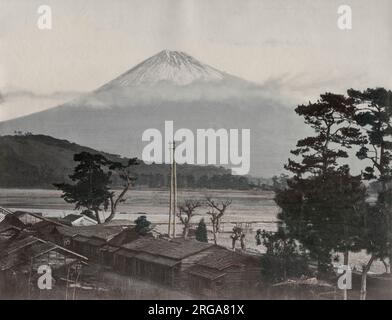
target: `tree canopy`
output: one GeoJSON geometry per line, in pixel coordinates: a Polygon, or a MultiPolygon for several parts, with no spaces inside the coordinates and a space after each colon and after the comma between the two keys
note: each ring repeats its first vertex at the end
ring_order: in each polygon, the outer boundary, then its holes
{"type": "Polygon", "coordinates": [[[62,197],[66,202],[75,204],[75,209],[86,208],[82,213],[90,215],[93,212],[98,223],[107,222],[114,218],[118,204],[125,201],[124,196],[132,184],[133,178],[128,172],[128,168],[139,163],[136,158],[129,159],[125,164],[118,162],[114,162],[99,154],[93,154],[86,152],[82,152],[74,155],[74,161],[78,162],[74,169],[74,172],[69,177],[73,183],[64,183],[54,184],[55,187],[63,191],[62,197]],[[118,195],[110,189],[112,181],[112,177],[114,173],[118,175],[123,182],[123,189],[118,195]],[[100,212],[110,209],[110,214],[102,222],[100,212]]]}

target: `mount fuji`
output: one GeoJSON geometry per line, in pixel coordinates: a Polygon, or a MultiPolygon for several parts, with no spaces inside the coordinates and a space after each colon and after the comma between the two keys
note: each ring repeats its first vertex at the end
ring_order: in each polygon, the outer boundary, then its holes
{"type": "Polygon", "coordinates": [[[250,174],[268,176],[281,172],[283,164],[289,155],[289,150],[294,147],[301,130],[301,121],[295,116],[294,112],[277,99],[271,99],[268,90],[262,86],[229,74],[203,63],[183,52],[164,50],[142,62],[104,85],[69,102],[47,110],[0,123],[0,135],[11,134],[16,130],[48,135],[67,140],[96,149],[125,156],[135,156],[140,157],[145,144],[142,140],[142,134],[146,129],[155,128],[164,132],[164,120],[174,121],[175,129],[186,128],[194,131],[198,129],[251,129],[251,161],[250,174]]]}
{"type": "Polygon", "coordinates": [[[233,77],[203,63],[183,52],[164,50],[144,61],[103,87],[117,86],[118,84],[128,86],[143,85],[141,84],[151,85],[163,81],[171,82],[177,85],[186,85],[196,81],[212,82],[216,81],[220,81],[226,78],[230,78],[233,77]]]}
{"type": "Polygon", "coordinates": [[[202,100],[215,101],[230,100],[245,97],[250,98],[261,94],[260,88],[255,84],[221,71],[199,61],[183,52],[164,50],[149,58],[101,87],[79,99],[69,104],[78,106],[82,105],[95,108],[124,107],[154,103],[158,104],[164,101],[196,102],[202,100]]]}

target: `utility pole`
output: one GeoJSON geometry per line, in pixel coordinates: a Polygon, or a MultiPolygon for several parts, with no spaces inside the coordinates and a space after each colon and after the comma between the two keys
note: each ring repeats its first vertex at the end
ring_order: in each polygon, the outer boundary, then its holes
{"type": "Polygon", "coordinates": [[[173,142],[169,144],[170,146],[170,189],[169,202],[170,200],[169,209],[169,217],[168,234],[169,238],[176,238],[176,219],[177,197],[177,181],[176,172],[175,149],[175,142],[173,138],[173,142]]]}
{"type": "Polygon", "coordinates": [[[176,147],[174,139],[173,140],[173,238],[177,237],[176,236],[176,219],[177,199],[177,181],[176,168],[175,151],[175,147],[176,147]]]}
{"type": "Polygon", "coordinates": [[[170,161],[170,183],[169,202],[169,216],[168,231],[168,235],[170,239],[172,237],[171,232],[172,216],[173,212],[172,207],[173,202],[172,199],[173,181],[172,166],[172,143],[169,143],[170,161]]]}

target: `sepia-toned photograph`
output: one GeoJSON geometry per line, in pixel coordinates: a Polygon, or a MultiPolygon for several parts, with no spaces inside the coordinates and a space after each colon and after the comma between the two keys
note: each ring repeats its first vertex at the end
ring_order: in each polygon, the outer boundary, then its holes
{"type": "Polygon", "coordinates": [[[392,300],[392,21],[392,2],[388,0],[61,0],[0,0],[0,300],[152,300],[145,314],[178,317],[187,315],[245,315],[243,304],[228,304],[224,301],[279,300],[392,300]],[[192,309],[179,306],[182,300],[195,303],[192,309]],[[159,305],[161,300],[173,301],[172,307],[159,305]],[[208,306],[206,300],[220,302],[208,306]]]}

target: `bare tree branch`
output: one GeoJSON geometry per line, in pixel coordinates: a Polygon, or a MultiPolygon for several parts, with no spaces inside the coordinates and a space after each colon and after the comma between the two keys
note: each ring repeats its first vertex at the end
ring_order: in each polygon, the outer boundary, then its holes
{"type": "Polygon", "coordinates": [[[213,200],[209,197],[207,197],[206,200],[207,205],[210,209],[206,212],[210,217],[211,223],[212,223],[214,239],[215,244],[217,244],[217,234],[219,231],[220,223],[223,216],[228,206],[230,206],[232,202],[232,200],[228,200],[222,201],[219,203],[213,200]]]}
{"type": "Polygon", "coordinates": [[[201,201],[195,200],[187,200],[182,204],[178,206],[179,210],[176,215],[184,226],[183,233],[184,238],[188,237],[189,230],[190,228],[190,224],[192,217],[196,215],[196,214],[195,210],[200,207],[202,206],[202,205],[201,201]]]}

